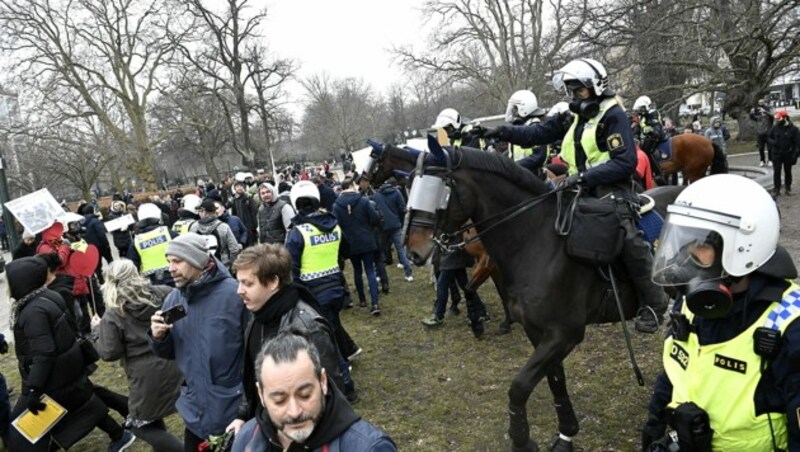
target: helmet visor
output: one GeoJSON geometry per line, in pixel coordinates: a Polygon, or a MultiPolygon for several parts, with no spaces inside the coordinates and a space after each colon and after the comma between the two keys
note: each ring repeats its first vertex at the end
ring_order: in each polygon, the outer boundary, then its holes
{"type": "Polygon", "coordinates": [[[566,95],[571,97],[576,89],[583,87],[591,88],[593,86],[592,81],[590,78],[582,79],[576,74],[562,70],[555,73],[552,79],[553,88],[557,91],[563,91],[566,95]]]}
{"type": "Polygon", "coordinates": [[[519,106],[515,103],[510,103],[507,105],[507,109],[505,113],[505,121],[508,123],[513,123],[519,116],[519,106]]]}
{"type": "Polygon", "coordinates": [[[723,238],[716,232],[711,230],[677,225],[666,222],[658,243],[658,248],[653,262],[652,277],[654,283],[664,286],[673,286],[686,285],[691,279],[695,282],[710,281],[720,279],[726,275],[722,266],[723,238]]]}

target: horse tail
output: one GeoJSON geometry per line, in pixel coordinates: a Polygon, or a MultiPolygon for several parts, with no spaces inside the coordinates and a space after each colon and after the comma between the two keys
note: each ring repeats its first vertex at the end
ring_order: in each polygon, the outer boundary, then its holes
{"type": "Polygon", "coordinates": [[[720,146],[712,141],[713,151],[713,159],[711,165],[710,174],[717,174],[728,173],[728,165],[727,158],[724,152],[720,146]]]}

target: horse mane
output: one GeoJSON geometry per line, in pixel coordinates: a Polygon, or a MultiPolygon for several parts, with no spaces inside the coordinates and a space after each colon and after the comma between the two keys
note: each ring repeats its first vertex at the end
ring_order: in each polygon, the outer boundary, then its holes
{"type": "Polygon", "coordinates": [[[507,180],[518,187],[534,194],[540,194],[549,190],[547,184],[529,171],[521,167],[511,159],[498,153],[484,151],[477,149],[461,147],[455,151],[455,158],[457,167],[473,169],[488,172],[501,177],[507,180]]]}

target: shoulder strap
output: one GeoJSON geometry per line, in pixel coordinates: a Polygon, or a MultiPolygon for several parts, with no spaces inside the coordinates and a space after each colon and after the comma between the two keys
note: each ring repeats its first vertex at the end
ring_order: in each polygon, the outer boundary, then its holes
{"type": "MultiPolygon", "coordinates": [[[[74,318],[58,303],[53,299],[48,296],[47,291],[41,293],[41,297],[56,306],[61,314],[66,317],[67,322],[70,327],[75,334],[78,334],[79,330],[74,318]]],[[[65,308],[68,309],[68,307],[65,308]]]]}

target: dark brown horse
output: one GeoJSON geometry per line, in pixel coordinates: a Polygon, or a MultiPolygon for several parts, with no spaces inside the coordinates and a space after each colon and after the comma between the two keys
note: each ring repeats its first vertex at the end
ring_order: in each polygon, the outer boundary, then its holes
{"type": "Polygon", "coordinates": [[[666,179],[666,177],[683,171],[684,180],[691,183],[705,176],[710,166],[710,174],[728,173],[727,158],[720,147],[704,136],[695,134],[681,134],[660,142],[649,137],[643,141],[641,146],[643,151],[652,158],[659,167],[653,169],[656,174],[656,179],[666,179]],[[659,178],[658,169],[664,178],[659,178]]]}
{"type": "MultiPolygon", "coordinates": [[[[373,148],[368,162],[362,174],[370,183],[376,189],[388,179],[393,176],[408,176],[415,168],[420,151],[403,149],[390,144],[383,145],[372,141],[367,141],[373,148]]],[[[505,291],[499,271],[480,240],[475,240],[466,245],[465,251],[476,259],[476,263],[474,267],[467,287],[471,290],[477,290],[488,278],[492,278],[495,287],[502,301],[505,297],[505,291]]],[[[497,330],[502,334],[510,331],[511,320],[505,304],[503,302],[504,318],[497,330]]],[[[464,232],[464,240],[467,241],[477,233],[474,229],[469,229],[464,232]]],[[[421,265],[418,261],[414,264],[421,265]]]]}
{"type": "MultiPolygon", "coordinates": [[[[556,192],[561,191],[566,200],[574,196],[571,192],[560,190],[553,191],[543,182],[504,156],[461,148],[446,154],[432,147],[432,156],[427,159],[425,173],[439,178],[449,189],[432,190],[431,196],[441,197],[432,204],[445,206],[434,214],[435,221],[414,221],[419,212],[411,210],[406,244],[414,261],[422,261],[437,243],[444,244],[459,240],[456,234],[467,219],[471,219],[485,246],[500,271],[507,294],[504,300],[513,319],[521,324],[535,350],[513,381],[509,390],[509,434],[514,452],[528,452],[538,450],[536,443],[530,438],[526,404],[533,390],[545,376],[554,398],[560,435],[571,437],[578,433],[578,422],[566,388],[563,360],[583,340],[587,324],[613,322],[632,318],[637,310],[637,302],[629,285],[617,277],[620,301],[619,308],[608,294],[609,282],[597,268],[572,259],[565,252],[565,238],[556,233],[554,226],[559,212],[556,192]]],[[[562,439],[553,444],[558,451],[572,450],[572,443],[562,439]]],[[[683,187],[673,187],[675,196],[683,187]]],[[[431,183],[414,181],[423,187],[431,183]]]]}

